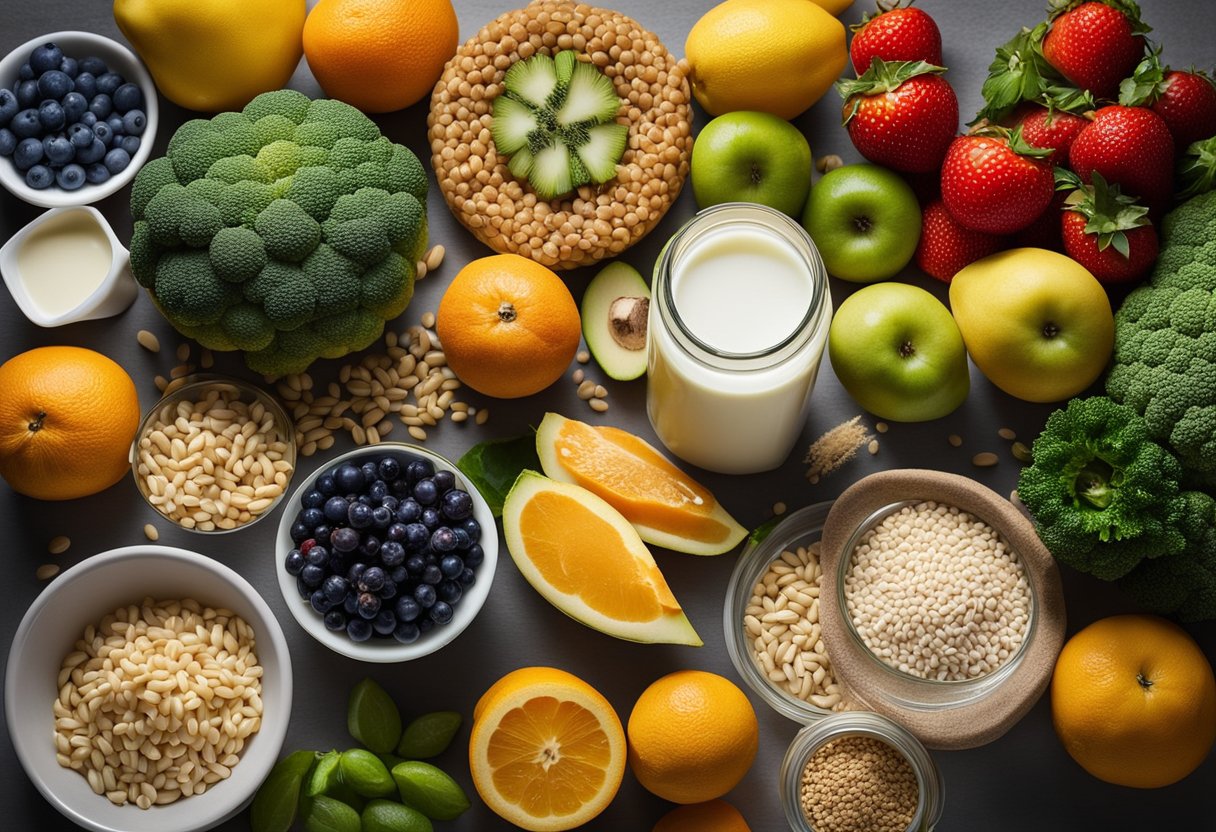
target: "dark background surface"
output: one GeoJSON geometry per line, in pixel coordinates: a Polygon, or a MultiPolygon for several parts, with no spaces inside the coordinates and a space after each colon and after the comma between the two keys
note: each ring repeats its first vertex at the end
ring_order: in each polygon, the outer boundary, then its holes
{"type": "MultiPolygon", "coordinates": [[[[465,751],[471,706],[488,685],[512,668],[551,663],[587,679],[611,700],[624,722],[640,692],[657,677],[680,668],[703,668],[737,680],[722,641],[722,600],[735,557],[701,558],[659,551],[656,559],[706,645],[702,648],[627,644],[585,629],[542,601],[524,582],[503,548],[493,593],[479,617],[452,645],[427,659],[395,666],[363,665],[331,653],[303,633],[286,610],[275,581],[272,539],[279,515],[237,535],[210,538],[175,530],[143,503],[129,479],[101,494],[69,503],[38,503],[0,486],[0,525],[6,572],[0,618],[0,660],[6,660],[9,639],[30,602],[45,587],[33,574],[46,561],[68,567],[102,550],[145,542],[141,527],[151,521],[161,530],[161,543],[195,549],[234,567],[256,586],[274,609],[292,647],[296,694],[286,749],[346,747],[345,704],[351,684],[369,674],[386,686],[409,716],[438,708],[464,712],[467,723],[453,746],[438,762],[472,792],[465,751]],[[48,556],[47,541],[63,533],[74,541],[65,555],[48,556]]],[[[933,753],[945,779],[944,831],[1193,830],[1210,828],[1216,761],[1212,758],[1182,783],[1151,792],[1107,785],[1088,776],[1067,756],[1052,730],[1047,698],[997,742],[969,752],[933,753]]],[[[1007,496],[1020,469],[996,429],[1010,427],[1029,443],[1052,408],[1019,402],[997,390],[973,370],[971,395],[961,409],[945,419],[918,425],[892,424],[876,457],[865,454],[815,487],[806,483],[801,457],[806,445],[823,431],[861,411],[839,386],[825,358],[806,431],[788,462],[777,471],[742,478],[696,473],[742,523],[750,528],[769,518],[774,501],[784,501],[792,509],[831,498],[868,472],[897,467],[927,467],[970,475],[1007,496]],[[975,469],[970,458],[979,451],[996,451],[1002,460],[995,468],[975,469]],[[965,438],[961,449],[946,444],[951,432],[965,438]]],[[[0,361],[35,346],[65,344],[92,347],[116,359],[135,378],[145,410],[159,397],[151,379],[175,366],[174,349],[181,340],[142,295],[123,316],[48,330],[29,324],[8,295],[0,293],[0,361]],[[163,348],[157,357],[137,347],[134,335],[142,327],[159,334],[163,348]]],[[[969,3],[922,0],[943,31],[944,55],[965,122],[980,105],[979,86],[997,45],[1043,17],[1043,0],[985,0],[969,3]]],[[[611,409],[600,417],[578,400],[568,377],[541,395],[515,402],[490,401],[491,418],[483,428],[446,423],[432,432],[427,446],[454,459],[482,438],[519,435],[550,409],[587,421],[624,427],[655,441],[644,414],[644,382],[607,382],[611,409]]],[[[778,799],[777,772],[786,747],[799,728],[752,697],[761,725],[760,751],[751,772],[727,798],[742,810],[754,832],[775,832],[786,827],[778,799]]],[[[44,0],[33,4],[3,3],[0,54],[52,30],[85,29],[119,39],[109,3],[44,0]]],[[[1147,0],[1141,4],[1169,63],[1212,68],[1216,47],[1207,3],[1147,0]]],[[[399,331],[435,308],[447,282],[464,263],[490,253],[457,225],[434,187],[429,202],[431,238],[448,249],[444,267],[421,282],[414,301],[395,326],[399,331]]],[[[73,829],[26,780],[4,729],[0,731],[0,830],[73,829]]],[[[690,26],[712,2],[617,0],[612,4],[652,29],[678,55],[690,26]]],[[[1067,570],[1064,575],[1070,633],[1098,618],[1135,609],[1111,586],[1067,570]]],[[[587,830],[645,832],[671,807],[648,793],[627,773],[617,801],[587,830]]],[[[814,153],[858,159],[839,124],[839,98],[832,92],[796,122],[808,135],[814,153]]],[[[623,258],[648,276],[662,243],[696,210],[688,187],[663,223],[623,258]]],[[[424,103],[377,119],[386,134],[428,161],[424,103]]],[[[501,0],[456,0],[463,41],[512,3],[501,0]]],[[[42,212],[0,192],[0,243],[42,212]]],[[[479,804],[460,819],[438,829],[495,830],[512,828],[479,804]]],[[[126,189],[99,204],[122,240],[130,239],[126,189]]],[[[157,155],[187,112],[163,101],[157,155]]],[[[1210,659],[1216,658],[1216,623],[1190,627],[1210,659]]],[[[300,476],[349,447],[341,440],[328,453],[300,462],[300,476]]],[[[218,356],[217,370],[251,377],[235,355],[218,356]]],[[[342,362],[323,361],[312,368],[319,383],[330,381],[342,362]]],[[[303,62],[291,85],[319,94],[303,62]]],[[[594,270],[567,275],[577,298],[594,270]]],[[[906,279],[945,296],[943,288],[911,272],[906,279]]],[[[245,814],[221,827],[228,832],[249,828],[245,814]]],[[[854,287],[832,280],[837,304],[854,287]]],[[[858,2],[843,17],[858,20],[866,3],[858,2]]],[[[466,390],[465,399],[480,406],[484,401],[466,390]]],[[[697,129],[707,121],[698,109],[697,129]]]]}

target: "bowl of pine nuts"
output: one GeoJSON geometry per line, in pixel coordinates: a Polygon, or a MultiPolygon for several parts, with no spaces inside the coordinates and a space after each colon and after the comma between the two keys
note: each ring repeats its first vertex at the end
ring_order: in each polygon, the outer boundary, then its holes
{"type": "Polygon", "coordinates": [[[133,477],[140,494],[153,509],[182,528],[199,533],[223,533],[245,528],[272,513],[286,495],[295,468],[297,448],[293,423],[272,395],[247,382],[216,376],[192,376],[172,383],[161,400],[147,412],[133,442],[131,457],[133,477]]]}
{"type": "Polygon", "coordinates": [[[252,585],[230,568],[206,556],[182,549],[145,544],[95,554],[58,576],[32,604],[15,632],[4,681],[5,713],[12,744],[24,770],[48,802],[78,826],[98,832],[198,832],[218,825],[243,810],[278,759],[290,719],[293,684],[289,648],[273,612],[252,585]]]}
{"type": "Polygon", "coordinates": [[[846,692],[834,675],[824,644],[819,616],[820,542],[822,527],[833,504],[829,500],[790,513],[759,542],[750,542],[738,559],[728,585],[724,608],[725,641],[732,663],[745,683],[780,714],[803,724],[811,724],[848,707],[846,692]]]}

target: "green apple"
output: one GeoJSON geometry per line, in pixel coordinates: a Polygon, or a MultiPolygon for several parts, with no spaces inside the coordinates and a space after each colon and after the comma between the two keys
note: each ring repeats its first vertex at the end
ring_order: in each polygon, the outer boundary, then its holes
{"type": "Polygon", "coordinates": [[[881,283],[858,290],[840,305],[830,326],[828,344],[831,364],[842,385],[861,406],[882,419],[909,422],[937,419],[955,410],[966,398],[971,383],[963,339],[948,309],[928,291],[902,283],[881,283]]]}
{"type": "Polygon", "coordinates": [[[949,290],[950,303],[969,353],[980,371],[1000,389],[1018,398],[1033,402],[1055,402],[1080,394],[1102,375],[1113,348],[1114,326],[1110,302],[1102,286],[1087,269],[1065,255],[1039,248],[1021,248],[1000,252],[967,265],[955,275],[949,290]]]}
{"type": "Polygon", "coordinates": [[[868,164],[842,166],[827,173],[811,191],[802,216],[802,223],[816,244],[829,274],[848,281],[868,283],[891,278],[906,266],[915,252],[922,228],[921,211],[914,192],[904,179],[891,170],[868,164]]]}
{"type": "Polygon", "coordinates": [[[698,207],[702,209],[725,202],[750,202],[762,204],[796,217],[804,204],[811,186],[812,156],[808,142],[801,132],[789,122],[768,113],[737,110],[715,118],[702,129],[694,144],[691,160],[691,174],[694,193],[698,207]]]}

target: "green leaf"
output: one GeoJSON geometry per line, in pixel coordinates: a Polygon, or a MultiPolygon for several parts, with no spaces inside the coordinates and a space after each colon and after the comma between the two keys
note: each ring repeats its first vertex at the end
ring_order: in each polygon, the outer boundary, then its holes
{"type": "Polygon", "coordinates": [[[392,774],[400,793],[403,803],[416,809],[433,820],[453,820],[470,807],[470,802],[460,785],[442,770],[427,763],[410,760],[393,768],[392,774]]]}
{"type": "Polygon", "coordinates": [[[842,79],[836,83],[836,89],[846,102],[847,112],[844,119],[845,124],[855,116],[863,97],[893,92],[904,83],[914,77],[925,74],[941,74],[947,72],[946,68],[923,61],[887,62],[878,57],[874,57],[870,66],[864,74],[855,79],[842,79]]]}
{"type": "Polygon", "coordinates": [[[441,754],[447,749],[462,723],[462,716],[456,711],[440,711],[425,714],[416,718],[406,727],[397,750],[398,755],[408,759],[425,759],[435,757],[441,754]]]}
{"type": "Polygon", "coordinates": [[[1118,103],[1124,106],[1150,106],[1165,92],[1164,76],[1165,72],[1160,62],[1160,47],[1149,53],[1136,67],[1131,77],[1125,79],[1120,83],[1118,103]]]}
{"type": "Polygon", "coordinates": [[[540,470],[541,466],[537,453],[535,435],[531,433],[520,437],[482,442],[472,447],[457,462],[457,466],[470,480],[482,494],[495,517],[501,517],[503,505],[507,494],[520,472],[526,469],[540,470]]]}
{"type": "Polygon", "coordinates": [[[302,783],[320,756],[315,751],[297,751],[279,761],[257,791],[251,807],[250,821],[252,832],[288,832],[295,819],[302,783]]]}
{"type": "Polygon", "coordinates": [[[1177,195],[1180,200],[1184,200],[1216,188],[1216,136],[1190,144],[1183,155],[1178,167],[1179,190],[1177,195]]]}
{"type": "Polygon", "coordinates": [[[401,736],[402,722],[399,710],[389,694],[371,678],[365,678],[353,688],[348,701],[347,728],[352,737],[372,752],[387,753],[394,750],[401,736]]]}
{"type": "Polygon", "coordinates": [[[1046,32],[1046,24],[1041,24],[1033,29],[1024,28],[1008,42],[998,48],[981,91],[986,104],[979,112],[973,124],[984,119],[994,122],[999,121],[1020,102],[1038,99],[1050,85],[1065,83],[1041,55],[1041,41],[1046,32]]]}
{"type": "Polygon", "coordinates": [[[764,541],[783,518],[780,516],[774,516],[751,531],[748,537],[748,543],[752,545],[757,545],[764,541]]]}
{"type": "MultiPolygon", "coordinates": [[[[1029,144],[1023,137],[1020,124],[1011,131],[1007,131],[1007,139],[1010,149],[1019,155],[1034,158],[1045,158],[1055,152],[1052,148],[1039,148],[1029,144]]],[[[982,133],[987,131],[978,131],[982,133]]]]}

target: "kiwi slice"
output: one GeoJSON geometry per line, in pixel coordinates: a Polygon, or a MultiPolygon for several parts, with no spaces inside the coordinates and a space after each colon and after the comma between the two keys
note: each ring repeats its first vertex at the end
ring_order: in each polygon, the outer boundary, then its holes
{"type": "Polygon", "coordinates": [[[599,184],[613,179],[627,142],[628,126],[615,121],[622,104],[611,81],[589,62],[579,61],[577,52],[567,49],[552,57],[540,53],[512,65],[504,77],[504,92],[493,101],[491,132],[498,151],[508,156],[508,168],[514,177],[526,180],[543,200],[552,200],[588,183],[599,184]]]}
{"type": "Polygon", "coordinates": [[[603,268],[589,283],[582,298],[580,313],[584,338],[594,358],[607,375],[616,380],[632,380],[644,374],[647,366],[647,324],[650,299],[650,289],[638,271],[628,264],[617,261],[603,268]]]}

